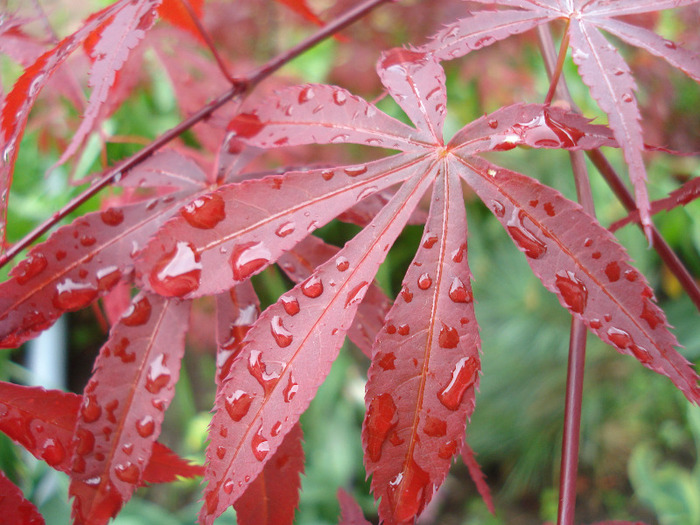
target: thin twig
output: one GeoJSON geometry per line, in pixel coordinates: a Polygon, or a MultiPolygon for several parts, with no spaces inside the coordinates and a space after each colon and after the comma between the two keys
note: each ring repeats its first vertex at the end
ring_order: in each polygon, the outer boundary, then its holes
{"type": "Polygon", "coordinates": [[[0,257],[0,268],[2,268],[21,252],[54,226],[63,218],[105,187],[127,175],[130,170],[149,157],[166,144],[199,122],[205,120],[215,111],[228,102],[243,95],[288,62],[359,19],[380,5],[391,0],[368,0],[344,14],[289,50],[274,58],[245,77],[235,79],[232,87],[188,118],[156,139],[148,146],[111,169],[102,177],[15,244],[0,257]]]}

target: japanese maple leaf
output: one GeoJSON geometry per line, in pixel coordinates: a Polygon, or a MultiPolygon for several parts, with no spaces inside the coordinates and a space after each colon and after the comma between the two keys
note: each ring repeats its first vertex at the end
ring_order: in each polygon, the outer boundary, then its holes
{"type": "Polygon", "coordinates": [[[476,0],[482,3],[500,5],[512,8],[494,11],[477,11],[440,31],[424,49],[442,60],[451,59],[482,48],[516,33],[521,33],[544,23],[559,19],[567,20],[567,37],[572,51],[572,57],[584,82],[589,88],[592,96],[608,116],[609,125],[624,155],[635,190],[637,205],[648,238],[651,239],[649,201],[645,183],[646,175],[642,154],[644,146],[638,106],[635,96],[636,84],[628,66],[615,48],[601,33],[601,29],[631,44],[662,58],[695,80],[700,82],[700,56],[646,29],[622,21],[614,17],[650,12],[694,4],[699,0],[628,1],[622,0],[476,0]]]}
{"type": "Polygon", "coordinates": [[[234,141],[261,148],[317,143],[352,142],[402,151],[368,164],[294,172],[224,186],[204,197],[192,217],[173,216],[140,254],[136,273],[146,287],[166,296],[193,297],[221,292],[243,282],[292,249],[310,233],[362,199],[399,184],[392,198],[354,239],[261,314],[248,332],[218,390],[207,455],[207,486],[201,520],[208,524],[241,496],[249,480],[255,479],[308,405],[330,367],[381,262],[427,190],[433,187],[430,213],[421,245],[405,278],[404,285],[375,341],[367,391],[368,408],[363,435],[367,463],[383,521],[396,524],[420,513],[446,475],[452,457],[462,449],[466,417],[472,413],[480,366],[479,343],[466,256],[466,219],[459,178],[467,182],[494,213],[547,288],[558,296],[561,303],[608,343],[670,377],[691,400],[698,401],[697,375],[674,349],[677,344],[641,275],[629,266],[626,255],[611,235],[571,201],[533,179],[498,167],[477,156],[482,152],[507,150],[522,144],[540,148],[582,149],[617,144],[606,127],[593,125],[582,117],[543,105],[514,105],[465,126],[446,146],[441,135],[446,106],[443,69],[432,55],[418,51],[396,50],[385,54],[377,68],[383,84],[417,127],[406,126],[337,86],[308,85],[288,89],[249,112],[238,115],[229,125],[234,141]],[[215,220],[195,221],[198,212],[215,220]]]}

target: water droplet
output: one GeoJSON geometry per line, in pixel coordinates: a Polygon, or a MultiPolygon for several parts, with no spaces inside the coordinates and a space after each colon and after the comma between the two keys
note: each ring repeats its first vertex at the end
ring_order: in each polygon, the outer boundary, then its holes
{"type": "Polygon", "coordinates": [[[496,129],[498,126],[498,121],[495,119],[489,119],[488,122],[488,126],[492,129],[496,129]]]}
{"type": "Polygon", "coordinates": [[[231,263],[234,279],[241,282],[270,264],[271,253],[262,242],[249,242],[242,244],[236,245],[232,252],[231,263]]]}
{"type": "Polygon", "coordinates": [[[145,416],[140,420],[136,422],[136,429],[138,433],[141,437],[146,438],[150,437],[154,433],[155,427],[155,423],[154,419],[150,416],[145,416]]]}
{"type": "Polygon", "coordinates": [[[500,202],[496,200],[491,200],[491,208],[495,215],[500,218],[504,217],[505,213],[505,206],[500,202]]]}
{"type": "Polygon", "coordinates": [[[467,244],[463,243],[458,249],[452,252],[451,256],[453,261],[457,263],[461,263],[466,252],[467,248],[467,244]]]}
{"type": "Polygon", "coordinates": [[[449,296],[452,301],[456,303],[467,303],[471,302],[473,298],[471,293],[466,287],[464,283],[457,277],[455,277],[452,282],[449,291],[449,296]]]}
{"type": "Polygon", "coordinates": [[[393,352],[388,352],[381,357],[377,361],[378,365],[384,370],[395,370],[395,361],[396,357],[393,352]]]}
{"type": "Polygon", "coordinates": [[[394,334],[396,333],[396,329],[395,325],[391,324],[387,324],[386,327],[386,332],[389,334],[394,334]]]}
{"type": "Polygon", "coordinates": [[[371,461],[376,462],[380,459],[383,445],[392,429],[397,425],[398,419],[396,416],[396,406],[392,397],[388,392],[372,398],[367,411],[365,423],[367,443],[367,452],[371,461]]]}
{"type": "Polygon", "coordinates": [[[602,256],[601,252],[597,251],[595,252],[593,252],[591,256],[594,259],[600,259],[602,256]]]}
{"type": "Polygon", "coordinates": [[[632,282],[636,281],[638,278],[638,274],[635,270],[629,269],[624,272],[625,277],[628,281],[632,282]]]}
{"type": "Polygon", "coordinates": [[[629,333],[623,330],[613,327],[607,330],[608,337],[613,344],[618,348],[623,350],[629,347],[633,342],[631,337],[629,333]]]}
{"type": "Polygon", "coordinates": [[[108,208],[100,213],[100,216],[103,223],[109,226],[117,226],[123,222],[124,218],[124,214],[122,210],[117,208],[108,208]]]}
{"type": "Polygon", "coordinates": [[[428,249],[432,248],[437,241],[438,240],[438,236],[434,234],[430,234],[432,235],[427,236],[424,241],[422,246],[427,249],[428,249]]]}
{"type": "Polygon", "coordinates": [[[63,260],[66,256],[68,254],[63,250],[57,250],[55,254],[56,260],[59,261],[63,260]]]}
{"type": "Polygon", "coordinates": [[[449,459],[457,452],[458,442],[455,440],[451,440],[447,442],[442,444],[441,444],[438,450],[438,456],[442,459],[449,459]]]}
{"type": "Polygon", "coordinates": [[[473,43],[471,47],[476,50],[484,47],[489,45],[495,41],[495,37],[488,35],[483,37],[482,37],[477,40],[473,43]]]}
{"type": "Polygon", "coordinates": [[[672,41],[668,40],[665,40],[664,43],[665,47],[666,47],[669,49],[675,50],[677,48],[676,44],[672,41]]]}
{"type": "Polygon", "coordinates": [[[124,453],[130,456],[133,452],[133,444],[131,443],[124,443],[121,448],[124,453]]]}
{"type": "Polygon", "coordinates": [[[52,438],[48,438],[41,447],[40,456],[50,466],[54,467],[64,461],[66,457],[66,452],[61,442],[52,438]]]}
{"type": "Polygon", "coordinates": [[[214,227],[225,218],[225,204],[223,199],[219,193],[213,193],[212,194],[201,196],[185,206],[179,211],[184,218],[192,227],[200,229],[210,229],[214,227]]]}
{"type": "Polygon", "coordinates": [[[426,290],[431,286],[432,282],[432,280],[428,273],[422,273],[418,278],[417,282],[418,288],[422,290],[426,290]]]}
{"type": "Polygon", "coordinates": [[[226,494],[230,494],[232,493],[235,486],[235,484],[233,480],[229,479],[223,485],[223,490],[226,494]]]}
{"type": "Polygon", "coordinates": [[[256,433],[253,437],[251,443],[252,450],[255,457],[258,461],[263,461],[269,452],[270,448],[268,440],[262,436],[262,424],[256,433]]]}
{"type": "Polygon", "coordinates": [[[22,261],[12,270],[11,275],[15,277],[18,284],[22,285],[43,271],[46,267],[48,263],[44,255],[40,253],[34,253],[22,261]]]}
{"type": "Polygon", "coordinates": [[[635,344],[631,344],[630,349],[632,353],[642,364],[646,364],[650,363],[653,359],[652,357],[646,349],[635,344]]]}
{"type": "Polygon", "coordinates": [[[350,137],[348,134],[340,134],[335,136],[330,139],[330,142],[335,144],[342,143],[346,142],[350,137]]]}
{"type": "Polygon", "coordinates": [[[125,483],[134,484],[138,483],[141,474],[139,469],[137,465],[128,462],[125,464],[116,466],[115,471],[116,477],[125,483]]]}
{"type": "Polygon", "coordinates": [[[92,236],[85,234],[80,237],[80,241],[79,241],[82,246],[87,247],[91,246],[96,243],[96,238],[92,236]]]}
{"type": "Polygon", "coordinates": [[[136,356],[135,352],[127,352],[130,342],[128,338],[122,337],[111,346],[111,349],[115,357],[118,357],[124,363],[130,363],[135,361],[136,356]]]}
{"type": "Polygon", "coordinates": [[[223,446],[218,446],[216,450],[216,454],[219,459],[222,460],[223,460],[226,454],[226,448],[223,446]]]}
{"type": "Polygon", "coordinates": [[[121,271],[115,266],[111,266],[99,269],[96,273],[98,288],[99,291],[109,291],[118,283],[121,278],[121,271]]]}
{"type": "Polygon", "coordinates": [[[590,327],[595,330],[600,329],[602,325],[600,319],[594,318],[590,320],[590,327]]]}
{"type": "Polygon", "coordinates": [[[552,203],[548,202],[544,204],[544,209],[548,216],[555,216],[556,212],[552,203]]]}
{"type": "Polygon", "coordinates": [[[205,497],[207,513],[209,515],[215,514],[217,510],[219,502],[218,491],[217,489],[213,489],[206,492],[205,497]]]}
{"type": "Polygon", "coordinates": [[[225,408],[232,420],[236,422],[240,421],[248,412],[254,397],[241,390],[237,390],[225,398],[225,408]]]}
{"type": "Polygon", "coordinates": [[[555,285],[559,290],[564,301],[571,311],[581,314],[584,312],[587,302],[587,289],[584,283],[579,279],[570,271],[558,272],[555,276],[555,285]]]}
{"type": "Polygon", "coordinates": [[[269,396],[272,391],[279,380],[281,371],[269,372],[267,371],[267,367],[261,360],[261,352],[258,350],[252,350],[249,357],[248,364],[248,369],[250,373],[258,382],[263,388],[265,397],[269,396]]]}
{"type": "Polygon", "coordinates": [[[586,238],[584,242],[584,247],[589,247],[593,244],[593,240],[590,238],[586,238]]]}
{"type": "Polygon", "coordinates": [[[324,289],[322,281],[318,276],[312,274],[301,286],[301,290],[304,295],[310,298],[317,298],[322,294],[324,289]]]}
{"type": "Polygon", "coordinates": [[[294,380],[292,373],[290,372],[289,378],[287,384],[283,390],[283,397],[285,402],[290,402],[295,396],[299,388],[299,386],[294,380]]]}
{"type": "Polygon", "coordinates": [[[463,396],[467,389],[471,387],[476,380],[479,367],[477,360],[473,357],[469,356],[460,359],[453,370],[451,380],[447,386],[437,394],[438,398],[443,405],[450,410],[457,410],[461,402],[463,396]]]}
{"type": "Polygon", "coordinates": [[[285,237],[291,234],[295,231],[295,223],[291,222],[285,222],[278,227],[275,231],[275,234],[280,237],[285,237]]]}
{"type": "Polygon", "coordinates": [[[52,301],[54,306],[58,309],[68,311],[73,311],[81,309],[91,303],[98,296],[98,290],[92,285],[88,283],[77,283],[68,278],[56,286],[56,291],[52,301]]]}
{"type": "Polygon", "coordinates": [[[434,437],[441,437],[446,435],[447,427],[446,421],[431,416],[427,416],[425,424],[422,430],[428,435],[434,437]]]}
{"type": "Polygon", "coordinates": [[[161,295],[168,297],[182,296],[197,289],[200,283],[201,269],[200,257],[195,248],[190,242],[178,241],[174,250],[165,254],[156,264],[151,272],[149,280],[154,291],[161,295]]]}
{"type": "Polygon", "coordinates": [[[526,213],[522,210],[514,209],[511,218],[507,223],[507,230],[513,239],[526,256],[535,259],[539,259],[547,252],[547,245],[542,241],[531,231],[525,225],[525,221],[527,217],[526,213]]]}
{"type": "Polygon", "coordinates": [[[348,259],[342,256],[341,256],[336,259],[336,267],[338,271],[342,272],[346,271],[349,267],[349,263],[348,259]]]}
{"type": "Polygon", "coordinates": [[[616,282],[620,277],[620,269],[619,265],[615,260],[606,266],[605,272],[610,282],[616,282]]]}
{"type": "Polygon", "coordinates": [[[330,169],[326,169],[328,170],[323,170],[321,173],[322,178],[327,181],[331,180],[333,178],[334,174],[334,170],[330,169]]]}
{"type": "Polygon", "coordinates": [[[256,114],[250,113],[241,113],[234,118],[228,125],[227,130],[237,137],[248,138],[254,137],[264,129],[265,125],[256,114]]]}
{"type": "Polygon", "coordinates": [[[333,100],[336,105],[341,106],[345,104],[347,100],[347,98],[346,93],[342,90],[338,89],[333,92],[333,100]]]}
{"type": "Polygon", "coordinates": [[[315,92],[311,86],[306,86],[299,92],[298,99],[299,104],[303,104],[315,98],[315,92]]]}
{"type": "Polygon", "coordinates": [[[345,168],[344,171],[347,175],[351,177],[355,177],[360,175],[366,173],[368,169],[367,166],[361,165],[363,166],[356,166],[345,168]]]}
{"type": "Polygon", "coordinates": [[[411,302],[413,298],[413,294],[411,293],[406,285],[404,285],[401,290],[400,294],[403,299],[406,303],[410,303],[411,302]]]}
{"type": "Polygon", "coordinates": [[[152,309],[150,302],[146,296],[142,296],[141,298],[131,304],[129,308],[122,316],[121,321],[124,325],[133,327],[134,326],[141,326],[148,322],[150,318],[152,309]]]}
{"type": "Polygon", "coordinates": [[[296,298],[284,295],[279,298],[281,302],[286,313],[291,316],[296,315],[300,311],[300,307],[298,302],[296,298]]]}
{"type": "Polygon", "coordinates": [[[430,477],[423,469],[419,467],[414,458],[412,458],[405,464],[403,472],[399,473],[389,484],[388,489],[388,496],[394,511],[393,516],[396,523],[401,523],[405,521],[411,520],[422,511],[426,503],[426,499],[431,496],[428,489],[430,482],[430,477]]]}
{"type": "Polygon", "coordinates": [[[279,435],[282,425],[281,421],[277,421],[272,427],[270,431],[271,436],[275,437],[275,436],[279,435]]]}
{"type": "Polygon", "coordinates": [[[459,336],[456,330],[452,327],[447,326],[443,321],[438,338],[438,343],[440,347],[445,348],[455,348],[459,343],[459,336]]]}
{"type": "Polygon", "coordinates": [[[630,93],[624,93],[621,98],[623,102],[629,103],[633,102],[634,98],[630,93]]]}
{"type": "Polygon", "coordinates": [[[273,316],[270,325],[270,329],[274,339],[278,346],[282,348],[289,346],[293,342],[293,337],[292,333],[287,330],[283,325],[282,320],[280,316],[273,316]]]}
{"type": "Polygon", "coordinates": [[[560,143],[554,147],[560,147],[571,148],[577,146],[581,138],[585,137],[585,133],[560,121],[555,118],[550,109],[545,109],[544,114],[544,123],[557,137],[560,143]]]}
{"type": "Polygon", "coordinates": [[[101,417],[102,409],[98,403],[96,397],[92,394],[83,396],[83,404],[81,408],[81,413],[83,420],[87,423],[91,423],[96,421],[101,417]]]}
{"type": "Polygon", "coordinates": [[[641,316],[648,324],[651,329],[654,330],[658,324],[664,324],[664,320],[659,311],[657,307],[645,299],[643,302],[643,310],[641,316]]]}
{"type": "Polygon", "coordinates": [[[348,294],[345,303],[345,308],[352,306],[361,302],[364,297],[370,282],[362,281],[353,287],[348,294]]]}
{"type": "Polygon", "coordinates": [[[399,335],[405,336],[409,334],[410,332],[410,325],[406,324],[400,324],[397,330],[399,335]]]}
{"type": "Polygon", "coordinates": [[[171,380],[171,371],[166,365],[166,354],[160,354],[157,358],[152,361],[149,367],[146,379],[146,384],[145,386],[148,392],[155,394],[159,393],[171,380]]]}

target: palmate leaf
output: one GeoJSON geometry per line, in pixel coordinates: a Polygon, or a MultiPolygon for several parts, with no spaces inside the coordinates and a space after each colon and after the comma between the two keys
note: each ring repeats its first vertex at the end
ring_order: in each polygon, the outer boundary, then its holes
{"type": "MultiPolygon", "coordinates": [[[[0,430],[13,440],[23,446],[28,452],[57,470],[70,474],[70,466],[74,444],[73,436],[83,396],[56,390],[46,390],[40,387],[32,387],[0,382],[0,401],[7,410],[0,419],[0,430]]],[[[145,483],[161,483],[175,481],[179,476],[188,478],[203,475],[203,467],[189,464],[161,443],[156,442],[141,481],[145,483]]]]}
{"type": "Polygon", "coordinates": [[[424,49],[444,60],[461,56],[515,34],[556,19],[567,19],[573,59],[585,84],[589,87],[592,96],[608,116],[610,126],[628,164],[630,177],[634,185],[638,209],[648,238],[651,239],[649,201],[645,183],[646,173],[641,153],[644,145],[639,119],[640,115],[635,96],[636,84],[624,59],[598,30],[603,29],[635,46],[640,47],[664,59],[696,80],[700,80],[700,57],[649,31],[618,20],[612,17],[648,12],[694,4],[697,0],[654,2],[648,0],[639,2],[598,0],[587,2],[568,0],[539,2],[499,0],[478,0],[483,3],[519,8],[494,11],[478,11],[439,32],[424,49]]]}
{"type": "Polygon", "coordinates": [[[430,214],[419,249],[406,274],[399,297],[387,316],[384,328],[376,340],[366,390],[367,411],[363,428],[363,440],[367,473],[372,476],[372,489],[376,497],[381,497],[380,512],[386,523],[401,523],[420,513],[444,479],[453,456],[462,449],[466,421],[474,409],[474,394],[480,369],[479,340],[466,255],[466,219],[460,182],[455,173],[445,174],[444,169],[435,181],[430,214]]]}
{"type": "Polygon", "coordinates": [[[154,294],[141,293],[133,299],[131,307],[113,328],[95,363],[93,373],[85,389],[74,436],[75,445],[71,468],[72,481],[68,492],[74,497],[73,516],[76,523],[105,523],[118,512],[124,502],[128,501],[143,477],[144,469],[152,453],[153,444],[159,435],[164,413],[173,397],[184,349],[184,337],[187,330],[190,305],[189,301],[163,298],[154,294]]]}
{"type": "Polygon", "coordinates": [[[34,504],[25,499],[20,489],[10,481],[2,471],[0,471],[0,513],[3,517],[3,521],[9,524],[36,525],[44,525],[45,521],[38,511],[34,504]]]}

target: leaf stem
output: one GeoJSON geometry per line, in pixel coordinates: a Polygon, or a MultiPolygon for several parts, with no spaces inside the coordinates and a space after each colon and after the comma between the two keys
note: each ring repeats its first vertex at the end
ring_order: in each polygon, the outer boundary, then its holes
{"type": "Polygon", "coordinates": [[[196,124],[208,118],[212,113],[231,100],[239,98],[288,62],[337,32],[358,20],[377,7],[392,0],[367,0],[334,20],[312,35],[287,51],[277,56],[244,77],[231,80],[233,84],[231,88],[217,97],[181,123],[167,131],[146,147],[111,169],[107,170],[106,174],[92,183],[89,187],[29,233],[0,256],[0,269],[7,264],[23,250],[29,246],[66,216],[105,187],[127,175],[130,170],[149,157],[166,144],[196,124]]]}
{"type": "MultiPolygon", "coordinates": [[[[545,106],[551,104],[552,99],[557,89],[563,68],[564,61],[566,57],[569,41],[569,19],[567,19],[564,34],[561,42],[556,64],[553,68],[551,65],[547,68],[550,79],[550,86],[544,102],[545,106]]],[[[549,43],[552,43],[551,34],[548,28],[540,25],[537,29],[543,29],[537,33],[541,35],[544,32],[550,35],[549,39],[549,43]]],[[[549,55],[553,54],[553,48],[550,49],[549,55]]]]}

